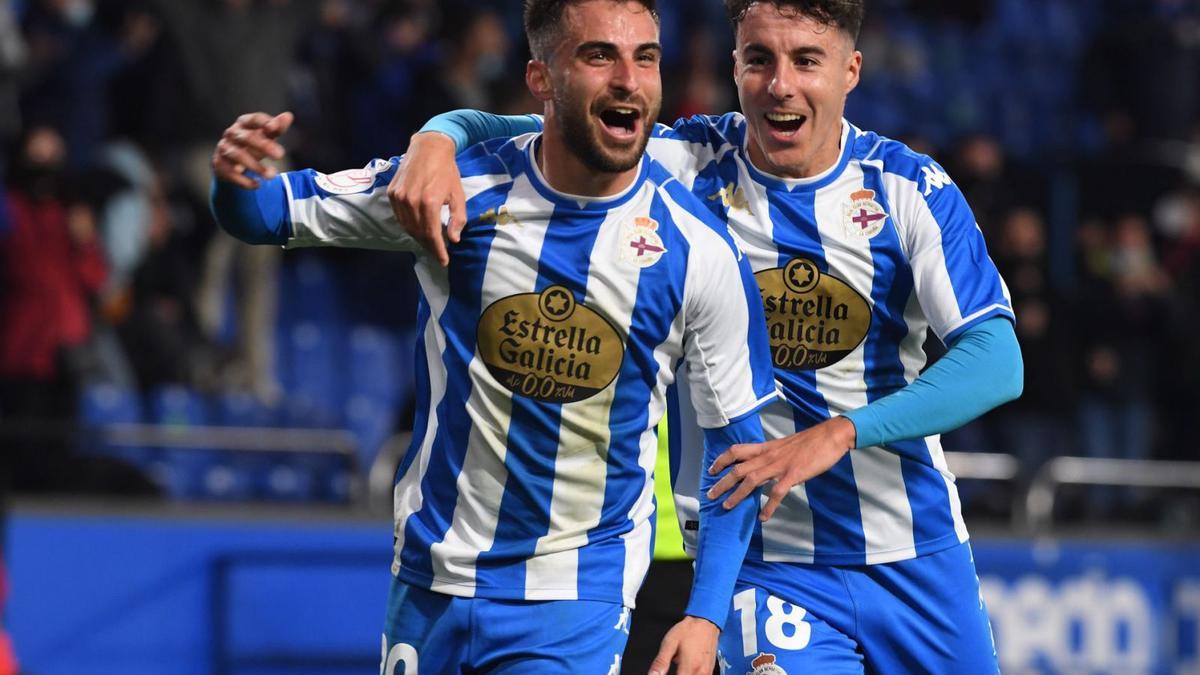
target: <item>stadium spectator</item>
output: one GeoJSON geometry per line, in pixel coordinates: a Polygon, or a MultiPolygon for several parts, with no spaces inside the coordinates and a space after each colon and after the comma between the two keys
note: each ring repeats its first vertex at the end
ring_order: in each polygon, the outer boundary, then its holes
{"type": "MultiPolygon", "coordinates": [[[[1155,419],[1152,405],[1162,347],[1161,336],[1168,319],[1168,279],[1153,248],[1149,224],[1143,216],[1127,212],[1116,219],[1107,235],[1100,275],[1090,278],[1080,299],[1077,327],[1081,338],[1081,386],[1079,431],[1083,453],[1092,458],[1150,459],[1155,432],[1155,419]]],[[[1133,504],[1128,491],[1109,488],[1094,488],[1089,496],[1089,515],[1103,520],[1123,513],[1133,504]]]]}
{"type": "Polygon", "coordinates": [[[997,238],[996,263],[1010,290],[1014,312],[1020,318],[1015,327],[1025,366],[1025,385],[1022,397],[1000,408],[992,416],[998,442],[996,450],[1017,456],[1021,462],[1021,479],[1018,487],[1023,487],[1046,460],[1056,456],[1072,454],[1074,406],[1078,393],[1074,385],[1075,372],[1071,362],[1075,353],[1072,309],[1066,299],[1053,288],[1049,274],[1046,224],[1040,213],[1029,207],[1019,207],[1010,211],[1003,220],[997,238]]]}
{"type": "MultiPolygon", "coordinates": [[[[96,215],[88,204],[70,201],[71,187],[66,171],[67,147],[61,135],[52,127],[34,127],[24,138],[11,178],[7,198],[12,217],[12,229],[0,242],[0,315],[4,320],[0,324],[0,410],[10,420],[37,422],[70,422],[74,417],[78,371],[92,329],[91,300],[103,285],[107,272],[96,230],[96,215]]],[[[58,471],[65,465],[66,443],[18,443],[15,451],[1,453],[14,471],[14,484],[18,489],[46,490],[58,484],[58,471]]]]}
{"type": "Polygon", "coordinates": [[[25,114],[29,119],[49,123],[60,129],[71,151],[65,162],[74,169],[89,167],[109,130],[109,85],[124,68],[147,50],[157,38],[157,25],[142,16],[110,29],[99,20],[100,7],[93,0],[36,0],[31,3],[23,22],[30,55],[30,75],[22,97],[25,114]]]}

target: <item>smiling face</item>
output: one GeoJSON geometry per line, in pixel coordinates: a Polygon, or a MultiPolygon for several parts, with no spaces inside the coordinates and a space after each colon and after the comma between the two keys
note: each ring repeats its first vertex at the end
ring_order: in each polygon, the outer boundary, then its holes
{"type": "Polygon", "coordinates": [[[831,167],[839,157],[842,119],[847,95],[857,85],[861,66],[861,54],[855,50],[852,37],[836,27],[768,2],[760,2],[751,6],[736,28],[735,76],[741,107],[749,126],[748,151],[755,166],[769,173],[792,178],[813,176],[831,167]]]}
{"type": "Polygon", "coordinates": [[[560,141],[574,158],[592,171],[618,174],[634,169],[641,158],[661,106],[661,82],[659,68],[661,57],[657,24],[652,14],[641,3],[610,0],[588,0],[568,6],[564,11],[560,39],[547,61],[530,61],[527,77],[531,92],[546,103],[547,143],[560,141]]]}

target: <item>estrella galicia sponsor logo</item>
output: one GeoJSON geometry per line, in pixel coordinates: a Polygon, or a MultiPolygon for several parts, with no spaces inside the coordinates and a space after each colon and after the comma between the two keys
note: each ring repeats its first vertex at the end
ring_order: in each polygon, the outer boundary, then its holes
{"type": "Polygon", "coordinates": [[[842,360],[863,342],[871,326],[871,312],[869,303],[847,283],[830,275],[822,274],[814,261],[799,256],[782,267],[763,270],[755,274],[765,310],[774,364],[777,368],[794,371],[813,370],[823,368],[842,360]]]}
{"type": "Polygon", "coordinates": [[[526,293],[509,296],[496,301],[484,310],[477,327],[477,342],[480,356],[493,377],[515,394],[549,403],[570,403],[590,398],[610,385],[619,371],[624,355],[624,345],[616,328],[602,315],[576,300],[571,290],[556,284],[538,293],[526,293]]]}

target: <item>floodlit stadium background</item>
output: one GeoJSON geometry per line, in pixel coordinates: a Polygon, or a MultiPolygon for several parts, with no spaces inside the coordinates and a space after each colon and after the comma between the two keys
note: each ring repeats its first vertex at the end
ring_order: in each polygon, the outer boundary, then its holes
{"type": "MultiPolygon", "coordinates": [[[[465,2],[355,0],[0,0],[0,173],[6,185],[0,216],[0,451],[10,485],[4,553],[8,570],[6,623],[25,673],[376,673],[390,558],[390,477],[412,421],[414,282],[404,257],[369,252],[249,249],[216,232],[205,203],[211,145],[239,112],[293,110],[298,120],[287,138],[291,164],[333,171],[402,152],[411,133],[430,115],[462,106],[502,112],[536,111],[523,86],[525,53],[517,0],[465,2]]],[[[947,437],[1005,673],[1200,673],[1200,339],[1200,43],[1200,5],[1194,0],[868,0],[862,83],[849,99],[848,119],[934,155],[965,193],[1013,294],[1026,366],[1024,398],[947,437]]],[[[716,0],[661,0],[666,120],[733,109],[729,29],[716,0]]],[[[684,600],[687,563],[663,560],[642,592],[626,672],[637,672],[684,600]]]]}

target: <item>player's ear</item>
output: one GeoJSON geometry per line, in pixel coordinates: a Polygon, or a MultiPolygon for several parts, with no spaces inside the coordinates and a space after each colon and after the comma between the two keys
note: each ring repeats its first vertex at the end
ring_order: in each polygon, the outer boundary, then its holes
{"type": "Polygon", "coordinates": [[[540,101],[546,101],[551,100],[553,92],[548,65],[543,61],[532,59],[527,63],[526,78],[527,87],[535,98],[540,101]]]}
{"type": "Polygon", "coordinates": [[[849,58],[846,85],[846,93],[849,94],[857,85],[860,79],[862,63],[862,53],[857,50],[853,50],[849,58]]]}

